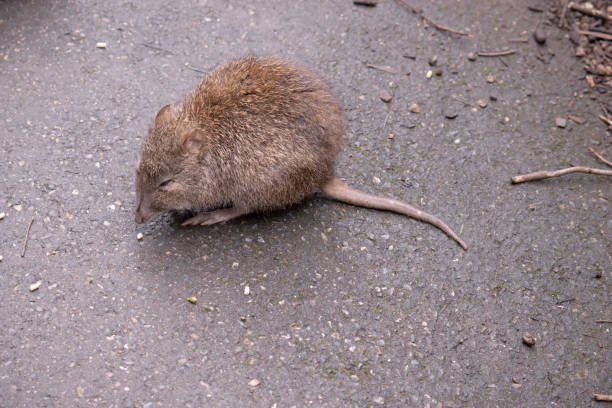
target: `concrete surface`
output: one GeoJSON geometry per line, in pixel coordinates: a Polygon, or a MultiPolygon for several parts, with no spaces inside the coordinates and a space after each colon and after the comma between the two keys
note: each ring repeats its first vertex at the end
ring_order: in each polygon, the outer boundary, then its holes
{"type": "Polygon", "coordinates": [[[611,320],[611,179],[583,174],[514,186],[508,180],[516,174],[577,164],[601,167],[586,149],[589,145],[612,158],[611,136],[597,116],[608,95],[589,90],[565,32],[549,25],[547,46],[537,46],[530,35],[544,14],[527,11],[528,1],[410,1],[435,21],[473,34],[471,39],[424,28],[419,18],[393,1],[382,0],[376,8],[355,7],[351,1],[32,1],[4,0],[0,4],[0,211],[7,215],[0,222],[0,407],[411,407],[592,407],[592,393],[612,393],[611,325],[596,320],[611,320]],[[316,195],[301,205],[270,215],[251,215],[217,227],[181,228],[181,214],[167,214],[144,226],[134,225],[133,169],[142,141],[158,107],[181,100],[206,72],[230,58],[250,54],[286,56],[312,66],[331,82],[347,114],[347,136],[337,173],[354,187],[408,201],[442,218],[470,244],[467,253],[436,228],[398,215],[346,206],[316,195]],[[516,55],[467,61],[468,52],[517,48],[516,55]],[[556,128],[555,119],[571,113],[587,121],[556,128]],[[30,217],[34,217],[25,257],[19,256],[30,217]],[[395,67],[399,75],[365,67],[365,63],[395,67]],[[390,105],[378,100],[381,88],[394,94],[390,105]],[[520,340],[527,331],[537,339],[530,349],[520,340]],[[443,74],[426,80],[426,71],[439,68],[443,74]],[[508,43],[508,39],[528,36],[528,43],[508,43]],[[434,69],[427,64],[433,54],[440,60],[434,69]],[[418,115],[407,110],[414,102],[421,107],[418,115]],[[41,280],[40,289],[30,293],[29,285],[41,280]]]}

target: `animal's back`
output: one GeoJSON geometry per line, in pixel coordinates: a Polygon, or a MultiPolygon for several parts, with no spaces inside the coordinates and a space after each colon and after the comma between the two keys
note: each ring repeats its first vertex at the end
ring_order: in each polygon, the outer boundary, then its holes
{"type": "Polygon", "coordinates": [[[315,72],[291,62],[277,58],[246,57],[228,63],[210,73],[186,99],[183,105],[186,120],[197,123],[209,136],[207,162],[219,171],[219,189],[235,205],[254,211],[280,208],[300,201],[315,190],[320,188],[334,176],[335,157],[340,148],[343,135],[343,119],[338,103],[325,82],[315,72]]]}

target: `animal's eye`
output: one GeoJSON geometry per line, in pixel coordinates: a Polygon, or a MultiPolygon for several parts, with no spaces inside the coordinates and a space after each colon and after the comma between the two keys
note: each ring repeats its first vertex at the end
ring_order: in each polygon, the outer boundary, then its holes
{"type": "Polygon", "coordinates": [[[167,179],[169,180],[166,180],[159,184],[159,187],[163,187],[168,185],[172,182],[174,181],[171,179],[167,179]]]}

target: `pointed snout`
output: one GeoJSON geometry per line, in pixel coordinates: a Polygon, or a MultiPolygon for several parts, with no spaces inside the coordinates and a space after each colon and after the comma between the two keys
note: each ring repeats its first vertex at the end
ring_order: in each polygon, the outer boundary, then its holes
{"type": "Polygon", "coordinates": [[[155,213],[151,212],[143,211],[140,206],[136,209],[134,218],[135,222],[135,223],[140,224],[144,223],[152,219],[155,214],[155,213]]]}

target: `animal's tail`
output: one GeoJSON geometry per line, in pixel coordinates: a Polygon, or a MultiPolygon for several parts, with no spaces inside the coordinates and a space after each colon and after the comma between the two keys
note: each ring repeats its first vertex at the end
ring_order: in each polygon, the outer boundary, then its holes
{"type": "Polygon", "coordinates": [[[371,195],[352,188],[336,177],[335,177],[322,187],[322,191],[329,197],[339,201],[358,206],[376,209],[392,211],[401,214],[429,223],[437,227],[446,233],[449,237],[453,239],[466,251],[468,246],[442,221],[436,217],[407,204],[393,199],[371,195]]]}

